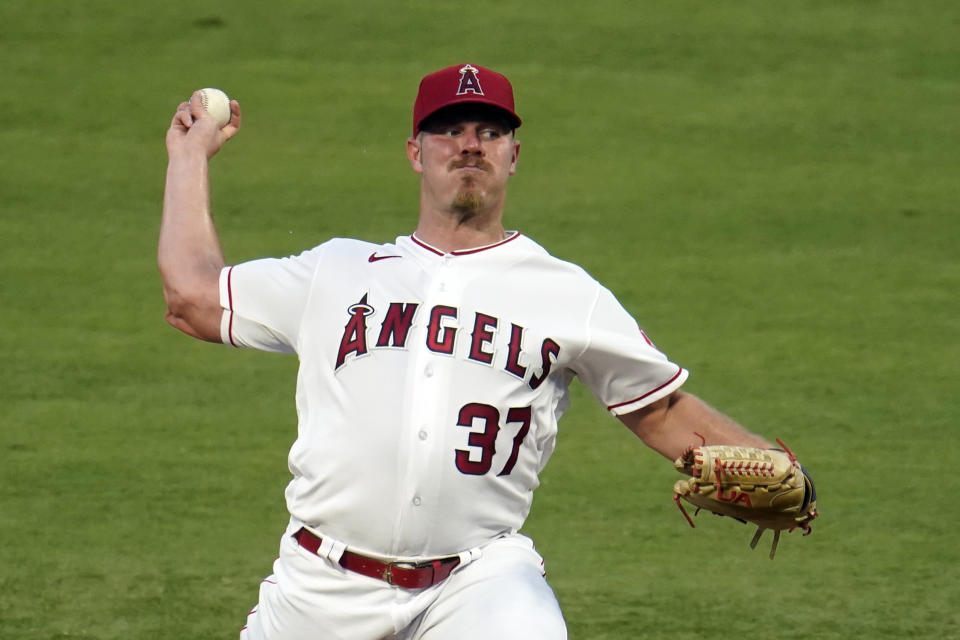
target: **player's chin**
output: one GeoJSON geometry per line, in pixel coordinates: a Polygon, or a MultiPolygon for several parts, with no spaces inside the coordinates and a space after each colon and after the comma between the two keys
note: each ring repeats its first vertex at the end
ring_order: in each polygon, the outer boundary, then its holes
{"type": "Polygon", "coordinates": [[[484,205],[484,198],[482,193],[477,190],[471,189],[462,189],[455,195],[452,205],[452,209],[456,212],[462,215],[473,215],[481,211],[484,205]]]}
{"type": "Polygon", "coordinates": [[[478,211],[483,208],[483,204],[484,200],[483,195],[476,191],[459,191],[453,201],[453,208],[459,211],[478,211]]]}

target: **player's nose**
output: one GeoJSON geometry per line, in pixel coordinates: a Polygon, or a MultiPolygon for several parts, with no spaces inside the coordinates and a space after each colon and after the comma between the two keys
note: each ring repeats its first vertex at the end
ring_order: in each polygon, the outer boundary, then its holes
{"type": "Polygon", "coordinates": [[[482,153],[482,147],[480,137],[480,133],[478,129],[474,127],[468,127],[464,133],[462,140],[463,144],[462,153],[482,153]]]}

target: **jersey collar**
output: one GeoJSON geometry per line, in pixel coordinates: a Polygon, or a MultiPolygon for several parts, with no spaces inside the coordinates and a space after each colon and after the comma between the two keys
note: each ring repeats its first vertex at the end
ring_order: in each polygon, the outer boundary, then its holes
{"type": "Polygon", "coordinates": [[[522,236],[518,231],[509,231],[507,237],[502,240],[491,244],[473,248],[446,252],[429,244],[417,237],[415,233],[409,236],[413,243],[426,250],[440,256],[448,255],[457,256],[474,254],[490,250],[506,244],[522,236]]]}

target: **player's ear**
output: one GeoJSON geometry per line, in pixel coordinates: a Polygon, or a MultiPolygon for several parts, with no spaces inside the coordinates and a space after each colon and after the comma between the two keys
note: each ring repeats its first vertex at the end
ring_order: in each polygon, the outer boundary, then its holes
{"type": "Polygon", "coordinates": [[[411,138],[413,137],[407,139],[406,150],[408,159],[413,170],[418,174],[422,173],[422,164],[420,158],[421,150],[421,146],[419,138],[411,138]]]}
{"type": "Polygon", "coordinates": [[[520,142],[515,140],[514,145],[512,160],[509,171],[509,175],[514,175],[516,172],[519,154],[520,152],[520,142]]]}

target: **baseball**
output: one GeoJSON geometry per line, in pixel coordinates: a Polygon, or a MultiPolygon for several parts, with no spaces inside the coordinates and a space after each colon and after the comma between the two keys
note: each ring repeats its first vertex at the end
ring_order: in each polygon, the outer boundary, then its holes
{"type": "Polygon", "coordinates": [[[204,88],[200,90],[200,97],[203,106],[206,110],[217,122],[221,129],[228,124],[231,117],[230,100],[226,93],[216,88],[204,88]]]}

